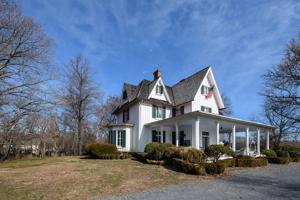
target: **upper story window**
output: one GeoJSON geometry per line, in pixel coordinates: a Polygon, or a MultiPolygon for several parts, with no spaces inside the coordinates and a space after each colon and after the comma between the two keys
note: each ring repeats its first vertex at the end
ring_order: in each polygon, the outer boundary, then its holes
{"type": "Polygon", "coordinates": [[[181,106],[180,109],[180,114],[183,115],[184,113],[184,106],[181,106]]]}
{"type": "Polygon", "coordinates": [[[204,106],[201,106],[201,111],[206,112],[212,113],[212,108],[204,106]]]}
{"type": "Polygon", "coordinates": [[[165,106],[161,107],[159,107],[156,105],[152,105],[152,118],[160,118],[165,119],[166,117],[166,108],[165,106]]]}
{"type": "Polygon", "coordinates": [[[173,108],[172,111],[172,117],[175,117],[176,115],[176,108],[173,108]]]}
{"type": "Polygon", "coordinates": [[[163,93],[163,86],[159,85],[157,85],[156,88],[156,94],[158,95],[162,95],[163,93]]]}
{"type": "Polygon", "coordinates": [[[123,123],[130,121],[129,120],[129,107],[127,110],[123,111],[123,123]]]}
{"type": "Polygon", "coordinates": [[[122,96],[123,100],[126,100],[128,96],[127,97],[127,93],[124,89],[122,96]]]}
{"type": "Polygon", "coordinates": [[[210,87],[203,85],[201,87],[201,94],[206,95],[207,95],[211,92],[213,91],[214,87],[210,87]]]}

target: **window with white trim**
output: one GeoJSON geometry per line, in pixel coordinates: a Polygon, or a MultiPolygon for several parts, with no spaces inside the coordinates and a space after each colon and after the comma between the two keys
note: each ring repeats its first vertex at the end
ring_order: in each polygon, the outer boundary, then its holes
{"type": "Polygon", "coordinates": [[[212,113],[212,108],[204,106],[201,106],[201,111],[206,112],[212,113]]]}
{"type": "Polygon", "coordinates": [[[152,118],[160,118],[165,119],[166,117],[166,108],[165,106],[161,107],[155,106],[157,105],[152,105],[152,118]]]}
{"type": "Polygon", "coordinates": [[[201,90],[201,94],[206,95],[209,93],[210,89],[210,87],[203,85],[202,84],[201,90]]]}
{"type": "Polygon", "coordinates": [[[162,95],[163,93],[163,86],[159,85],[157,85],[156,88],[156,94],[158,95],[162,95]]]}

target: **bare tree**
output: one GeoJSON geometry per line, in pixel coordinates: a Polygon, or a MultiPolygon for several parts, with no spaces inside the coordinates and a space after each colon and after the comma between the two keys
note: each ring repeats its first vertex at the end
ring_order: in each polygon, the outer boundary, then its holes
{"type": "Polygon", "coordinates": [[[221,94],[224,104],[224,109],[221,110],[221,112],[225,115],[229,116],[233,115],[233,109],[232,104],[230,98],[223,93],[222,96],[221,94]]]}
{"type": "Polygon", "coordinates": [[[116,116],[111,113],[121,104],[122,100],[119,96],[109,96],[104,104],[100,105],[98,109],[97,110],[96,116],[97,116],[97,128],[101,134],[102,137],[107,135],[108,130],[107,125],[110,124],[115,123],[116,121],[116,116]]]}
{"type": "Polygon", "coordinates": [[[274,67],[266,73],[263,77],[265,81],[265,88],[260,94],[265,98],[264,103],[264,110],[265,116],[269,122],[278,128],[273,132],[272,140],[273,138],[274,145],[279,145],[281,140],[289,136],[293,136],[297,138],[299,134],[300,125],[300,92],[299,88],[300,84],[300,38],[297,40],[293,39],[287,47],[285,55],[281,63],[274,67]]]}
{"type": "Polygon", "coordinates": [[[270,100],[267,100],[273,102],[290,107],[295,111],[293,116],[288,113],[284,113],[284,117],[289,118],[289,119],[299,123],[300,121],[300,88],[299,90],[300,82],[300,37],[297,39],[293,39],[287,47],[285,55],[281,63],[270,70],[264,75],[265,83],[265,90],[261,94],[270,100]]]}
{"type": "Polygon", "coordinates": [[[3,160],[7,158],[14,139],[13,135],[15,135],[18,124],[24,117],[38,110],[41,99],[39,87],[42,82],[46,80],[43,74],[45,67],[50,62],[50,51],[51,41],[44,33],[41,29],[31,18],[25,17],[22,15],[18,7],[10,1],[0,0],[0,110],[1,142],[0,146],[2,154],[1,159],[3,160]]]}
{"type": "Polygon", "coordinates": [[[64,111],[66,115],[70,119],[74,119],[76,126],[76,137],[74,136],[74,143],[77,147],[77,154],[82,154],[82,145],[83,147],[82,139],[83,133],[85,129],[85,125],[88,124],[89,117],[95,113],[95,107],[96,102],[101,100],[100,97],[100,93],[91,79],[90,68],[88,61],[81,55],[77,56],[71,60],[67,67],[67,71],[65,75],[66,79],[66,83],[64,93],[62,97],[64,107],[64,111]]]}

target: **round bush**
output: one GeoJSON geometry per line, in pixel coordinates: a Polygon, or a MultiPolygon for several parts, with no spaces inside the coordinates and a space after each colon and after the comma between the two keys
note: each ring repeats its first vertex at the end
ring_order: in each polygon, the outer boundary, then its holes
{"type": "Polygon", "coordinates": [[[288,151],[282,150],[278,150],[276,153],[278,157],[290,157],[290,155],[288,151]]]}
{"type": "Polygon", "coordinates": [[[101,158],[106,156],[109,160],[111,158],[107,155],[118,154],[118,152],[116,146],[112,144],[96,143],[91,143],[87,145],[86,144],[85,149],[86,151],[88,155],[89,155],[96,158],[101,158]]]}
{"type": "Polygon", "coordinates": [[[221,163],[207,163],[205,167],[206,173],[211,175],[220,174],[224,173],[225,169],[225,165],[221,163]]]}
{"type": "Polygon", "coordinates": [[[147,158],[151,160],[163,160],[165,155],[165,152],[169,150],[167,149],[174,147],[174,145],[166,143],[150,143],[145,146],[145,151],[147,154],[147,158]]]}
{"type": "Polygon", "coordinates": [[[277,155],[275,151],[271,149],[266,149],[262,151],[262,155],[263,154],[267,157],[277,157],[277,155]]]}
{"type": "Polygon", "coordinates": [[[288,157],[277,157],[273,158],[267,158],[269,163],[278,164],[288,164],[290,162],[290,158],[288,157]]]}
{"type": "Polygon", "coordinates": [[[153,143],[149,143],[145,146],[144,151],[145,153],[149,153],[152,152],[155,148],[159,148],[157,147],[161,144],[157,142],[151,142],[153,143]]]}

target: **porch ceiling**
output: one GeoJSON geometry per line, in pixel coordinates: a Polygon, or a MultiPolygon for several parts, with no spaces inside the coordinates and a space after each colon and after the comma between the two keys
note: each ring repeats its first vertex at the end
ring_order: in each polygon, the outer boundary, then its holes
{"type": "MultiPolygon", "coordinates": [[[[175,123],[182,124],[180,123],[187,122],[185,123],[191,122],[198,117],[208,118],[209,119],[214,119],[218,121],[219,121],[221,126],[224,125],[224,130],[226,130],[225,128],[230,126],[231,128],[233,124],[237,126],[236,128],[239,129],[243,129],[246,127],[253,127],[267,129],[274,129],[275,127],[273,126],[257,122],[250,121],[229,117],[227,116],[210,113],[199,111],[193,111],[195,112],[186,113],[186,114],[157,121],[146,124],[144,125],[151,127],[163,125],[174,125],[175,123]]],[[[201,120],[200,123],[201,125],[201,120]]]]}

